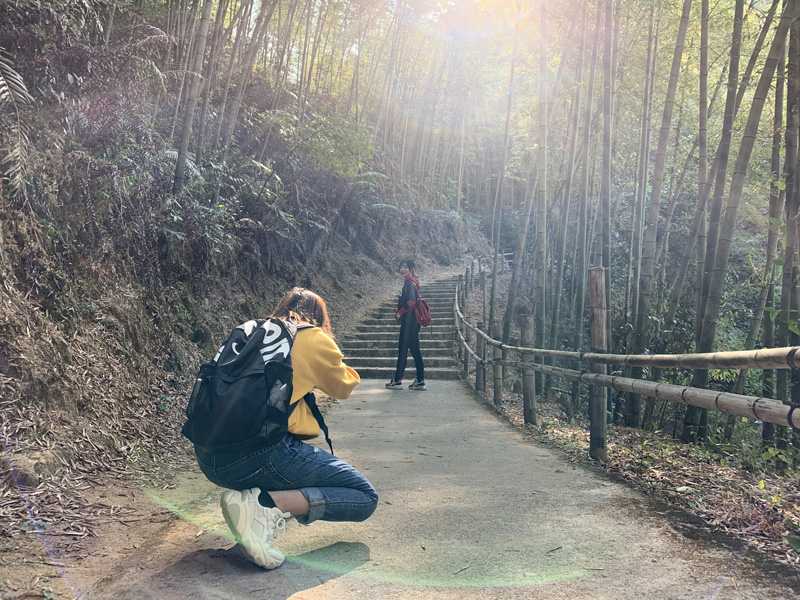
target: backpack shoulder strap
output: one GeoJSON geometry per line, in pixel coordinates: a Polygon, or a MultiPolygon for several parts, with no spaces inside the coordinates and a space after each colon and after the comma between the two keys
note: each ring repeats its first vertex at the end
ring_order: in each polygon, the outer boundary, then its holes
{"type": "Polygon", "coordinates": [[[313,391],[309,391],[304,397],[304,401],[315,418],[320,428],[324,435],[325,439],[329,446],[332,455],[333,453],[333,449],[331,440],[329,436],[329,431],[319,408],[316,403],[316,398],[313,391]]]}

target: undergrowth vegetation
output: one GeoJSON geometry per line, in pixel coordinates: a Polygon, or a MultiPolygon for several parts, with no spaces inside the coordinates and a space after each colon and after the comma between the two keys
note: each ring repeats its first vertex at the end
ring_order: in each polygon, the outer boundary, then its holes
{"type": "MultiPolygon", "coordinates": [[[[0,52],[0,147],[8,150],[0,160],[5,177],[0,179],[0,423],[4,449],[0,466],[3,490],[20,489],[0,500],[0,534],[14,534],[32,517],[46,533],[90,535],[91,519],[74,519],[92,500],[84,493],[104,477],[129,477],[132,468],[149,483],[166,483],[174,473],[166,466],[187,458],[189,446],[179,437],[187,381],[223,331],[244,320],[269,313],[280,296],[293,285],[311,287],[328,299],[334,314],[352,310],[352,299],[394,272],[397,260],[405,255],[445,265],[455,262],[470,248],[483,248],[482,238],[454,213],[424,209],[410,197],[397,198],[381,173],[370,169],[357,150],[369,146],[367,129],[327,114],[298,120],[257,76],[245,93],[242,114],[224,158],[217,152],[188,158],[184,189],[175,194],[174,105],[164,99],[181,91],[182,72],[160,70],[156,62],[175,43],[163,31],[145,22],[136,7],[97,0],[77,0],[55,4],[0,1],[0,48],[14,49],[14,64],[0,52]],[[117,9],[114,31],[103,28],[117,9]]],[[[220,117],[211,105],[207,126],[212,130],[220,117]]]]}

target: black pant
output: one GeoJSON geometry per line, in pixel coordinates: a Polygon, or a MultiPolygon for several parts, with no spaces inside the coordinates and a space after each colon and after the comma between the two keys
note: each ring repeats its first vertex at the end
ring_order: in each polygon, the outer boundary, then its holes
{"type": "Polygon", "coordinates": [[[401,381],[405,371],[407,363],[407,358],[409,349],[414,359],[416,370],[416,377],[417,381],[424,381],[424,365],[420,349],[419,335],[420,327],[412,310],[404,314],[401,319],[401,325],[399,338],[398,357],[394,381],[401,381]]]}

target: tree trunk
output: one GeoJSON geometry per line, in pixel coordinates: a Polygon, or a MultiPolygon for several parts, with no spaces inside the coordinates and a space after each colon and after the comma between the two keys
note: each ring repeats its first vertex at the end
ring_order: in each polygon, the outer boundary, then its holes
{"type": "Polygon", "coordinates": [[[222,132],[223,150],[223,162],[225,161],[230,144],[242,99],[253,69],[257,52],[260,47],[269,22],[279,0],[271,0],[262,4],[252,38],[242,62],[242,68],[230,105],[230,110],[226,112],[224,119],[225,124],[222,132]]]}
{"type": "Polygon", "coordinates": [[[200,0],[194,0],[190,14],[185,11],[181,23],[180,35],[177,39],[177,48],[176,63],[181,74],[181,78],[176,99],[175,108],[172,120],[172,127],[169,137],[174,138],[175,130],[178,120],[180,109],[187,91],[186,80],[187,76],[191,67],[190,63],[194,46],[196,34],[200,26],[196,21],[197,9],[200,0]],[[191,29],[188,42],[185,40],[186,28],[191,29]],[[194,27],[189,27],[189,22],[195,23],[194,27]]]}
{"type": "MultiPolygon", "coordinates": [[[[541,0],[540,9],[541,28],[540,47],[539,116],[539,173],[537,179],[537,199],[535,266],[537,276],[534,296],[535,346],[541,348],[547,347],[546,332],[546,287],[545,282],[547,270],[547,229],[548,195],[547,171],[548,163],[548,81],[547,38],[547,5],[545,0],[541,0]]],[[[536,374],[536,391],[542,394],[542,382],[541,373],[536,374]]],[[[536,361],[541,362],[541,357],[537,357],[536,361]]]]}
{"type": "Polygon", "coordinates": [[[210,45],[211,53],[207,65],[201,94],[202,98],[200,113],[198,121],[198,128],[195,151],[197,164],[201,164],[207,120],[206,118],[214,79],[217,67],[225,18],[225,14],[229,4],[228,0],[222,0],[219,4],[215,19],[214,31],[210,45]]]}
{"type": "Polygon", "coordinates": [[[558,348],[559,344],[560,315],[562,288],[564,276],[568,218],[570,210],[576,159],[578,132],[581,112],[581,90],[583,83],[583,67],[586,37],[586,13],[588,6],[588,0],[585,0],[583,10],[581,39],[579,49],[575,83],[576,87],[572,105],[572,121],[567,163],[566,178],[562,205],[561,222],[559,228],[554,297],[550,336],[551,348],[558,348]]]}
{"type": "MultiPolygon", "coordinates": [[[[507,100],[502,155],[494,203],[494,213],[497,217],[497,232],[494,236],[494,253],[492,267],[492,281],[490,298],[489,335],[497,335],[495,318],[496,288],[499,270],[498,257],[500,250],[500,235],[502,223],[503,185],[507,159],[512,101],[513,95],[515,68],[517,58],[518,36],[521,10],[518,6],[509,79],[509,88],[507,100]]],[[[507,306],[506,311],[510,310],[507,306]]]]}
{"type": "MultiPolygon", "coordinates": [[[[778,343],[797,344],[797,336],[792,332],[791,324],[797,324],[797,262],[796,251],[800,244],[794,224],[798,209],[798,188],[800,184],[797,161],[800,157],[798,150],[798,129],[800,125],[800,99],[798,95],[800,91],[800,23],[795,21],[792,25],[787,67],[787,82],[786,143],[784,173],[786,197],[785,214],[787,229],[785,243],[779,315],[778,320],[778,343]]],[[[795,374],[779,372],[777,378],[777,398],[785,403],[791,401],[798,404],[797,397],[800,388],[797,383],[795,374]]],[[[776,448],[785,449],[788,443],[786,428],[778,427],[776,431],[776,448]]]]}
{"type": "MultiPolygon", "coordinates": [[[[711,183],[716,179],[716,175],[719,165],[719,153],[717,153],[712,164],[711,170],[707,177],[707,184],[698,201],[698,211],[690,231],[689,241],[684,248],[684,253],[678,271],[673,279],[668,308],[666,313],[665,322],[670,323],[674,320],[692,252],[697,242],[699,221],[701,217],[701,211],[705,214],[707,201],[710,194],[711,183]]],[[[751,55],[748,65],[737,93],[734,115],[737,113],[742,101],[750,75],[756,62],[776,9],[779,0],[774,0],[773,4],[768,13],[751,55]]]]}
{"type": "Polygon", "coordinates": [[[297,88],[298,92],[297,107],[297,117],[302,121],[304,114],[304,91],[306,83],[306,68],[310,53],[311,23],[311,17],[313,13],[313,8],[310,1],[306,3],[306,24],[304,29],[303,42],[303,46],[297,72],[297,88]]]}
{"type": "MultiPolygon", "coordinates": [[[[706,243],[706,262],[705,273],[710,273],[713,269],[715,258],[726,178],[734,119],[736,114],[735,101],[738,86],[739,68],[744,0],[736,0],[735,4],[733,34],[728,77],[728,87],[722,133],[722,138],[717,153],[719,162],[716,174],[713,199],[709,208],[708,219],[708,227],[706,243]]],[[[699,317],[703,318],[710,278],[707,274],[704,278],[703,291],[703,300],[699,317]]],[[[701,381],[706,380],[700,387],[707,387],[707,375],[699,374],[701,381]]],[[[693,413],[691,406],[687,413],[693,413]]]]}
{"type": "Polygon", "coordinates": [[[650,115],[649,110],[650,98],[651,58],[653,51],[654,35],[653,26],[654,10],[651,6],[647,56],[645,64],[645,77],[643,90],[640,146],[638,160],[636,184],[634,188],[633,206],[631,222],[631,236],[626,274],[626,293],[625,308],[629,323],[635,323],[638,299],[639,272],[641,257],[641,244],[644,201],[647,183],[649,147],[650,115]]]}
{"type": "Polygon", "coordinates": [[[460,139],[459,165],[456,203],[456,213],[460,215],[462,211],[462,189],[464,182],[465,149],[466,129],[465,125],[466,117],[466,103],[462,109],[462,113],[460,139]]]}
{"type": "MultiPolygon", "coordinates": [[[[783,210],[784,193],[777,185],[780,170],[781,148],[781,129],[783,125],[783,105],[785,93],[785,53],[781,53],[777,68],[775,90],[775,107],[773,121],[773,136],[771,162],[772,179],[770,185],[769,224],[766,256],[762,287],[756,307],[753,313],[744,350],[754,349],[759,328],[763,325],[764,334],[763,347],[771,347],[774,343],[774,332],[771,315],[765,313],[765,308],[774,304],[775,276],[776,270],[774,262],[780,232],[778,226],[783,210]]],[[[762,375],[762,388],[764,397],[774,397],[774,370],[765,370],[762,375]]],[[[743,394],[748,370],[743,369],[738,372],[734,393],[743,394]]],[[[728,416],[723,438],[729,442],[733,437],[736,421],[735,417],[728,416]]],[[[762,423],[762,437],[766,442],[773,438],[774,425],[770,423],[762,423]]],[[[777,5],[775,1],[771,10],[777,5]]]]}
{"type": "Polygon", "coordinates": [[[605,44],[603,62],[604,76],[603,125],[603,157],[601,179],[601,190],[600,199],[602,219],[601,241],[602,253],[602,265],[605,269],[605,286],[607,313],[607,332],[612,330],[610,321],[612,312],[610,268],[611,256],[611,212],[612,132],[614,73],[612,71],[614,47],[613,20],[613,0],[606,0],[606,12],[604,32],[605,44]]]}
{"type": "MultiPolygon", "coordinates": [[[[697,352],[708,352],[713,346],[730,250],[747,169],[757,133],[763,107],[770,89],[778,60],[783,51],[789,26],[796,13],[795,3],[788,3],[785,9],[774,36],[770,50],[753,97],[750,110],[734,168],[726,210],[721,224],[705,309],[703,313],[703,322],[697,352]]],[[[697,419],[691,420],[687,417],[684,421],[682,441],[687,442],[692,441],[697,434],[693,426],[698,423],[697,419]]],[[[702,373],[703,369],[694,373],[702,373]]]]}
{"type": "MultiPolygon", "coordinates": [[[[597,58],[599,50],[600,26],[602,11],[602,4],[598,1],[595,23],[592,55],[584,116],[583,139],[581,151],[582,173],[581,186],[578,205],[578,218],[576,270],[576,290],[575,327],[573,341],[573,347],[577,350],[581,349],[583,345],[585,301],[586,297],[586,284],[588,257],[588,200],[590,192],[590,173],[591,169],[590,158],[592,114],[597,58]]],[[[572,390],[572,396],[573,406],[577,407],[579,403],[580,384],[573,381],[572,390]]]]}
{"type": "Polygon", "coordinates": [[[213,4],[212,0],[204,0],[203,11],[199,28],[192,69],[192,80],[188,95],[178,150],[175,173],[172,190],[172,195],[177,195],[183,189],[184,175],[188,151],[189,142],[191,138],[192,123],[197,100],[205,50],[211,10],[213,4]]]}
{"type": "MultiPolygon", "coordinates": [[[[655,252],[660,201],[665,170],[666,152],[674,105],[675,96],[692,0],[684,0],[682,13],[673,57],[655,160],[651,197],[648,207],[643,242],[641,268],[639,288],[640,292],[633,346],[634,354],[642,354],[649,343],[649,332],[648,323],[651,308],[652,284],[655,268],[655,252]]],[[[633,368],[632,372],[633,378],[640,378],[642,374],[641,368],[633,368]]],[[[640,402],[639,398],[635,399],[629,397],[629,403],[640,402]]]]}
{"type": "MultiPolygon", "coordinates": [[[[231,86],[235,69],[236,59],[239,49],[246,34],[245,28],[240,25],[237,29],[224,81],[222,85],[223,93],[217,115],[217,122],[211,144],[210,152],[215,153],[221,139],[221,133],[224,121],[224,116],[227,109],[227,101],[231,86]]],[[[253,5],[252,0],[247,0],[242,17],[242,21],[247,20],[253,5]]]]}

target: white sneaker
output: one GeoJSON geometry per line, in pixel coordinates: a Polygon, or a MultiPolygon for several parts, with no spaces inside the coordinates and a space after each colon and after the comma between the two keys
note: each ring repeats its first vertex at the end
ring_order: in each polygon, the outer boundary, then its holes
{"type": "Polygon", "coordinates": [[[258,499],[260,488],[252,488],[244,491],[228,490],[223,492],[220,504],[225,520],[245,556],[262,568],[271,569],[279,567],[283,562],[285,557],[279,549],[273,546],[272,542],[280,530],[285,535],[285,520],[291,517],[290,513],[281,512],[278,508],[266,508],[259,504],[258,499]]]}

